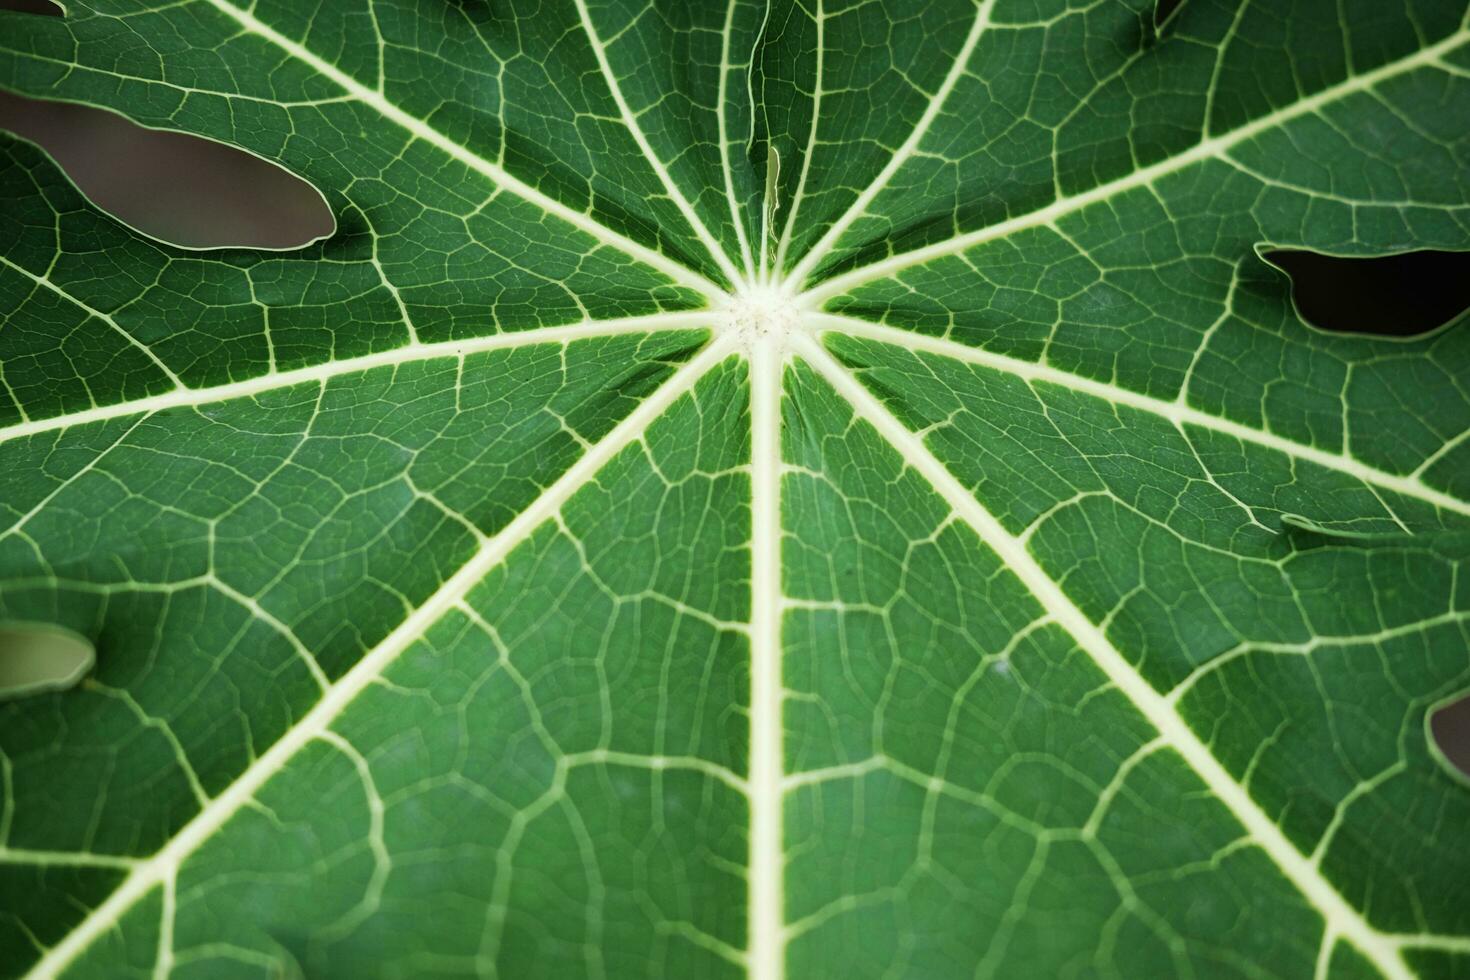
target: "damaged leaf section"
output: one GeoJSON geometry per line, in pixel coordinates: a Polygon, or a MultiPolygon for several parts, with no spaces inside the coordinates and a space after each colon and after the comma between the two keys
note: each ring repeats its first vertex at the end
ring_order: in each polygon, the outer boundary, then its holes
{"type": "Polygon", "coordinates": [[[41,145],[60,165],[68,176],[97,206],[130,227],[164,243],[187,249],[240,248],[287,250],[300,248],[334,234],[336,222],[321,193],[312,185],[275,164],[246,151],[202,137],[142,127],[117,114],[86,105],[37,100],[0,91],[0,127],[41,145]]]}
{"type": "Polygon", "coordinates": [[[1470,693],[1438,708],[1431,713],[1429,723],[1432,745],[1449,767],[1470,778],[1470,693]]]}
{"type": "Polygon", "coordinates": [[[1367,258],[1328,255],[1304,250],[1277,250],[1266,253],[1266,259],[1286,272],[1291,279],[1293,298],[1302,317],[1320,329],[1336,333],[1362,334],[1405,339],[1417,337],[1448,324],[1470,308],[1470,252],[1420,250],[1367,258]]]}
{"type": "Polygon", "coordinates": [[[90,670],[95,662],[95,649],[90,641],[76,632],[51,624],[23,622],[0,623],[0,701],[74,687],[90,670]]]}

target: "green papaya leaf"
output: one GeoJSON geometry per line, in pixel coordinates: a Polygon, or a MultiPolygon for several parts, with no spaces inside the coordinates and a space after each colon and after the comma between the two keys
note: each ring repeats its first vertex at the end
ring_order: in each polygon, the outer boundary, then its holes
{"type": "Polygon", "coordinates": [[[1273,248],[1351,257],[1470,248],[1470,25],[1464,0],[1185,0],[1157,19],[1154,0],[253,0],[73,0],[62,18],[0,12],[0,87],[216,140],[277,163],[321,191],[338,230],[298,251],[185,250],[140,235],[97,209],[34,144],[0,136],[0,621],[50,624],[91,640],[97,661],[83,684],[0,702],[0,973],[40,977],[641,977],[1464,976],[1470,968],[1470,789],[1429,738],[1428,716],[1470,685],[1470,330],[1460,321],[1414,339],[1319,330],[1299,316],[1273,248]]]}

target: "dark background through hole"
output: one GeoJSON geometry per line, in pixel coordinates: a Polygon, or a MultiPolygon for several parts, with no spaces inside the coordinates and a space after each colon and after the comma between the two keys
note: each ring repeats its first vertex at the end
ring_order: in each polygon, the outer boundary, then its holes
{"type": "Polygon", "coordinates": [[[1325,330],[1393,337],[1410,337],[1428,332],[1449,322],[1470,307],[1470,253],[1424,250],[1371,258],[1344,258],[1297,250],[1269,251],[1265,257],[1291,275],[1294,299],[1304,319],[1325,330]]]}
{"type": "MultiPolygon", "coordinates": [[[[143,129],[115,114],[88,107],[26,99],[0,91],[0,129],[18,133],[46,148],[96,204],[134,226],[163,240],[197,247],[220,246],[294,247],[331,231],[331,215],[313,188],[281,169],[244,152],[199,138],[143,129]]],[[[1470,305],[1470,253],[1419,252],[1387,258],[1350,260],[1282,250],[1267,256],[1296,277],[1294,295],[1305,316],[1322,328],[1408,336],[1438,326],[1470,305]]],[[[1438,712],[1430,721],[1434,737],[1453,763],[1470,774],[1470,701],[1470,696],[1438,712]]],[[[57,14],[49,0],[0,0],[0,9],[57,14]]],[[[1159,11],[1165,14],[1182,0],[1160,0],[1159,11]]]]}
{"type": "Polygon", "coordinates": [[[134,228],[169,243],[192,248],[230,247],[295,248],[331,233],[335,224],[325,203],[310,185],[275,165],[236,148],[195,136],[145,129],[113,113],[88,106],[32,100],[0,91],[0,127],[41,145],[94,203],[134,228]]]}
{"type": "MultiPolygon", "coordinates": [[[[145,129],[113,113],[87,106],[33,100],[0,91],[0,127],[43,146],[95,204],[133,227],[169,243],[195,248],[224,247],[296,248],[332,232],[334,225],[329,209],[309,184],[255,155],[199,137],[145,129]]],[[[61,10],[50,0],[0,0],[0,9],[59,17],[61,10]]]]}
{"type": "Polygon", "coordinates": [[[1435,713],[1431,718],[1431,732],[1434,739],[1451,763],[1470,776],[1470,695],[1467,696],[1435,713]]]}

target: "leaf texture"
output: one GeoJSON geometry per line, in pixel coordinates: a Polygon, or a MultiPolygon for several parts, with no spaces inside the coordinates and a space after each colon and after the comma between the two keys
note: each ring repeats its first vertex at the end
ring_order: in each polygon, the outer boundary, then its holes
{"type": "Polygon", "coordinates": [[[77,687],[0,703],[0,974],[45,977],[502,977],[1463,976],[1470,968],[1470,788],[1428,738],[1428,714],[1470,688],[1470,336],[1460,321],[1413,340],[1320,332],[1300,319],[1270,247],[1356,256],[1470,247],[1470,11],[1462,0],[1187,0],[1158,28],[1152,0],[557,0],[553,2],[78,0],[59,19],[0,12],[0,86],[222,141],[280,164],[320,189],[338,221],[334,235],[297,251],[183,250],[128,229],[94,207],[36,146],[0,134],[0,620],[59,624],[94,641],[97,666],[77,687]]]}

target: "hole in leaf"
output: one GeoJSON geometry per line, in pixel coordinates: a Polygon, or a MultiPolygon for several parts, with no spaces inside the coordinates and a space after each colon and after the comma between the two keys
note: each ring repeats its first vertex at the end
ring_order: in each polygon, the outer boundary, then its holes
{"type": "Polygon", "coordinates": [[[25,13],[31,13],[59,17],[64,15],[64,11],[61,5],[53,0],[0,0],[0,10],[12,10],[25,13]]]}
{"type": "Polygon", "coordinates": [[[1470,306],[1470,252],[1423,250],[1378,257],[1346,258],[1299,250],[1275,250],[1265,253],[1266,259],[1286,272],[1292,280],[1292,294],[1302,318],[1326,331],[1405,338],[1417,336],[1447,324],[1470,306]]]}
{"type": "Polygon", "coordinates": [[[1182,4],[1184,0],[1157,0],[1154,13],[1154,23],[1156,27],[1162,26],[1176,11],[1182,4]]]}
{"type": "Polygon", "coordinates": [[[90,106],[35,100],[0,91],[0,127],[29,139],[48,151],[66,173],[99,208],[146,235],[185,248],[245,247],[281,250],[298,248],[334,233],[336,220],[315,187],[272,163],[247,152],[200,137],[145,128],[113,113],[90,106]]]}
{"type": "Polygon", "coordinates": [[[1432,740],[1448,763],[1470,777],[1470,694],[1440,708],[1430,716],[1430,731],[1432,740]]]}
{"type": "Polygon", "coordinates": [[[0,700],[71,688],[91,669],[96,659],[93,644],[80,634],[53,624],[16,622],[0,624],[0,700]]]}

